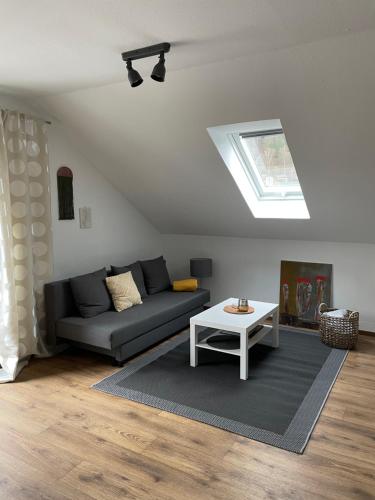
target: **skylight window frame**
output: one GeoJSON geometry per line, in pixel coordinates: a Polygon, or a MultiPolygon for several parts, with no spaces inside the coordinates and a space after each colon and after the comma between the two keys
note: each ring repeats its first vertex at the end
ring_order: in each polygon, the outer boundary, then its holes
{"type": "Polygon", "coordinates": [[[210,136],[250,210],[255,218],[276,219],[310,219],[310,214],[304,197],[302,184],[296,171],[301,191],[301,198],[285,197],[277,199],[265,196],[260,199],[252,176],[247,173],[248,167],[244,168],[244,164],[242,156],[233,137],[242,134],[249,134],[266,135],[268,131],[280,129],[285,133],[280,120],[277,119],[252,122],[238,123],[211,127],[207,127],[207,131],[210,136]]]}
{"type": "Polygon", "coordinates": [[[256,193],[259,200],[283,200],[287,199],[302,200],[304,199],[301,187],[294,189],[290,187],[278,187],[276,188],[264,186],[261,176],[252,156],[247,154],[240,140],[251,137],[261,137],[269,135],[275,135],[279,134],[284,136],[287,145],[285,134],[282,128],[271,128],[271,129],[259,131],[236,133],[229,134],[229,139],[237,153],[243,168],[256,193]]]}

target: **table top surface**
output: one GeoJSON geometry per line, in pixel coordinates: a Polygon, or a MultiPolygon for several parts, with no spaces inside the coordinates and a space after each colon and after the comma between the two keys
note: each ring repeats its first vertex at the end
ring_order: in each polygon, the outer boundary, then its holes
{"type": "Polygon", "coordinates": [[[254,307],[254,312],[249,314],[233,314],[225,312],[223,309],[225,305],[238,304],[238,298],[229,298],[192,317],[190,320],[190,324],[215,328],[219,328],[237,331],[246,331],[254,325],[264,320],[278,309],[279,305],[278,304],[262,302],[249,299],[248,300],[250,306],[254,307]]]}

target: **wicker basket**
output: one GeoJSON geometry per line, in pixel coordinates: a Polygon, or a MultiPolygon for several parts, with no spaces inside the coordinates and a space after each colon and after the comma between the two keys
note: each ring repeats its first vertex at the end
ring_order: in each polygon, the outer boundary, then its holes
{"type": "MultiPolygon", "coordinates": [[[[322,342],[334,348],[351,349],[355,347],[358,339],[359,325],[359,313],[355,311],[348,311],[349,315],[345,318],[332,317],[328,316],[321,316],[320,321],[320,337],[322,342]]],[[[327,304],[322,303],[319,307],[319,311],[320,315],[326,312],[337,310],[336,308],[328,308],[327,304]]]]}

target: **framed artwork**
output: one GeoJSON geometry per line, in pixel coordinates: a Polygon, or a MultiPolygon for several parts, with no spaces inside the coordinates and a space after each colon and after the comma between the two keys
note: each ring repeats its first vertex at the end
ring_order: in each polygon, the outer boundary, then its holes
{"type": "Polygon", "coordinates": [[[307,262],[285,261],[281,261],[280,284],[280,324],[316,329],[318,328],[320,316],[318,311],[319,305],[324,301],[330,308],[332,301],[332,264],[312,263],[307,262]]]}
{"type": "Polygon", "coordinates": [[[79,212],[80,226],[81,229],[88,229],[92,228],[92,217],[91,208],[89,207],[81,207],[83,208],[79,208],[79,212]]]}
{"type": "Polygon", "coordinates": [[[66,166],[63,166],[58,169],[57,174],[58,203],[59,213],[59,220],[73,220],[74,218],[73,186],[73,174],[70,168],[66,166]]]}

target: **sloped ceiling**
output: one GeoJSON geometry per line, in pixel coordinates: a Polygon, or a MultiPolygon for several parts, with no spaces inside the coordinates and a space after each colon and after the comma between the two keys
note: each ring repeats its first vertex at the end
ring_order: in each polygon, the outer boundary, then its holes
{"type": "MultiPolygon", "coordinates": [[[[107,2],[113,7],[104,15],[96,46],[103,40],[102,52],[98,49],[98,61],[79,60],[80,49],[72,50],[71,77],[65,56],[60,59],[64,71],[59,84],[50,67],[44,79],[39,66],[38,76],[18,83],[18,88],[27,93],[38,93],[31,101],[41,112],[46,111],[64,124],[70,135],[87,157],[163,233],[175,233],[335,241],[374,242],[375,130],[375,55],[374,2],[289,0],[261,1],[215,1],[198,2],[122,2],[132,7],[128,29],[121,48],[119,31],[114,32],[112,55],[116,52],[116,61],[101,64],[110,38],[108,26],[121,2],[107,2]],[[309,221],[254,219],[205,130],[210,126],[278,117],[282,121],[311,216],[309,221]],[[123,64],[117,59],[120,51],[164,40],[177,41],[167,60],[167,82],[159,84],[147,78],[142,86],[132,90],[125,79],[123,64]],[[49,96],[53,92],[111,82],[118,82],[49,96]]],[[[145,74],[151,70],[154,61],[144,61],[136,67],[145,74]]],[[[10,75],[7,85],[15,89],[19,76],[10,75]]],[[[70,25],[69,37],[77,36],[77,25],[70,25]]],[[[81,6],[90,4],[81,0],[73,3],[81,6]]],[[[94,8],[89,10],[89,20],[93,15],[94,8]]],[[[97,40],[93,32],[88,40],[97,40]]]]}
{"type": "MultiPolygon", "coordinates": [[[[357,31],[375,28],[375,6],[373,0],[145,0],[10,0],[0,0],[1,25],[0,36],[1,57],[0,62],[0,80],[3,90],[7,89],[21,93],[54,93],[124,81],[124,66],[120,58],[121,52],[163,41],[170,41],[174,47],[168,58],[168,66],[170,70],[180,69],[291,46],[357,31]]],[[[149,69],[150,62],[141,66],[149,69]]]]}

